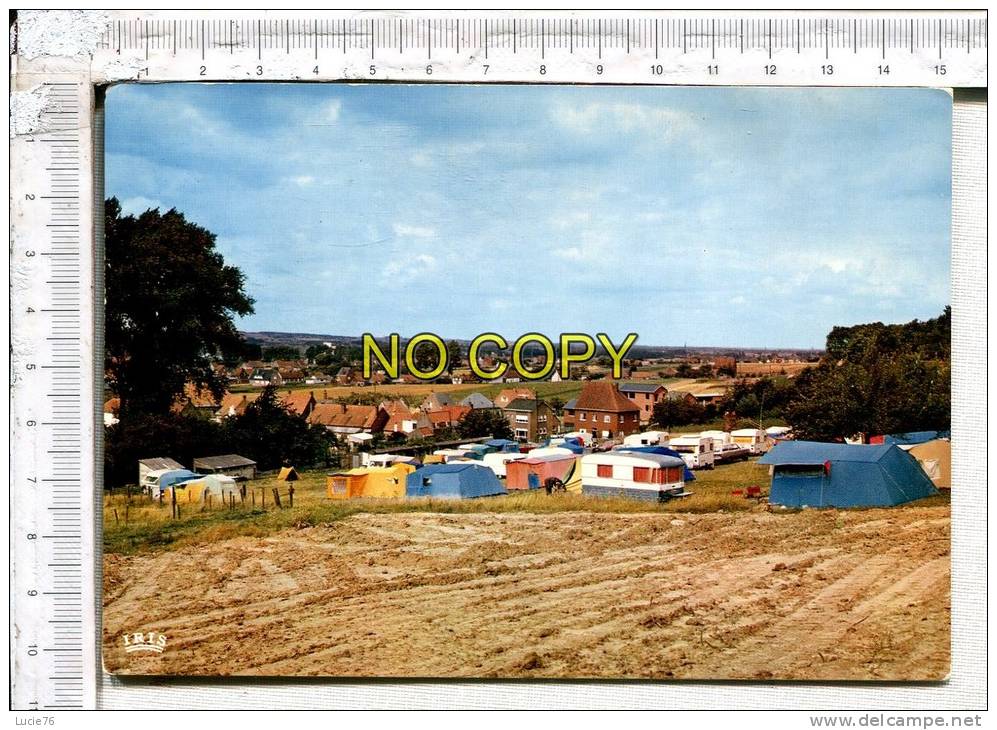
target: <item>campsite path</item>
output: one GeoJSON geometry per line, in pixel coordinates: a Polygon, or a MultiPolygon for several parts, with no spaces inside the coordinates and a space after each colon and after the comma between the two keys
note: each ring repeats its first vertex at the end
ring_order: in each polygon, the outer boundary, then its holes
{"type": "Polygon", "coordinates": [[[104,660],[108,671],[133,674],[721,678],[779,679],[928,680],[944,678],[949,668],[949,508],[909,506],[887,510],[714,514],[360,514],[328,526],[304,528],[264,538],[237,538],[195,548],[129,557],[105,556],[104,660]],[[165,632],[169,643],[162,655],[124,653],[122,634],[137,631],[165,632]]]}

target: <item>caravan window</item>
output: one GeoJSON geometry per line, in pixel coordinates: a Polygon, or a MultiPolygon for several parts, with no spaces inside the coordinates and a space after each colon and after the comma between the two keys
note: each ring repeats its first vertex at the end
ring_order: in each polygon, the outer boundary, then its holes
{"type": "Polygon", "coordinates": [[[640,483],[652,483],[651,469],[648,467],[633,467],[633,481],[640,483]]]}
{"type": "Polygon", "coordinates": [[[612,478],[612,466],[600,464],[601,465],[597,465],[597,476],[604,478],[612,478]]]}

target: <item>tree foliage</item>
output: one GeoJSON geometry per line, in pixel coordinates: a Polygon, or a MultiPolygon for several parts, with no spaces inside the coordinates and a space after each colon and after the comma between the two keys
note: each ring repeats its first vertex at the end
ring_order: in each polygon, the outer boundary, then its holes
{"type": "Polygon", "coordinates": [[[262,349],[262,359],[267,362],[271,362],[279,360],[297,360],[301,358],[301,353],[298,347],[283,345],[267,347],[262,349]]]}
{"type": "Polygon", "coordinates": [[[245,278],[238,268],[227,265],[215,247],[215,234],[189,221],[174,208],[164,213],[150,209],[138,216],[123,215],[118,200],[112,197],[105,203],[105,371],[111,388],[121,400],[120,415],[125,420],[131,412],[166,415],[188,382],[209,389],[219,397],[225,388],[211,368],[212,358],[241,350],[243,341],[233,322],[233,316],[253,313],[253,301],[244,291],[245,278]]]}
{"type": "Polygon", "coordinates": [[[513,432],[506,417],[500,411],[492,409],[472,409],[461,418],[457,425],[458,434],[462,438],[469,438],[490,437],[498,439],[513,440],[513,432]]]}
{"type": "Polygon", "coordinates": [[[257,462],[258,468],[262,470],[276,469],[286,464],[301,466],[327,462],[329,447],[334,443],[331,435],[325,427],[310,424],[304,419],[288,410],[278,397],[276,388],[268,386],[261,393],[259,397],[247,406],[244,413],[224,421],[225,440],[231,451],[247,456],[257,462]]]}
{"type": "Polygon", "coordinates": [[[796,378],[795,392],[786,410],[787,418],[800,439],[835,440],[858,433],[880,434],[949,429],[951,420],[950,372],[950,311],[947,307],[940,317],[924,322],[914,321],[904,325],[865,324],[852,327],[835,327],[827,338],[827,358],[817,367],[803,372],[796,378]]]}

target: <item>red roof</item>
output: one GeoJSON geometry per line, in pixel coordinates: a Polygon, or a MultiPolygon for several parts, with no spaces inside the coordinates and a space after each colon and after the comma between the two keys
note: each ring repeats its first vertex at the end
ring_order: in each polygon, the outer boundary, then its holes
{"type": "Polygon", "coordinates": [[[445,424],[456,423],[472,409],[469,406],[449,406],[442,409],[427,412],[427,415],[434,427],[440,424],[445,424]]]}
{"type": "Polygon", "coordinates": [[[225,393],[217,410],[216,415],[223,418],[232,415],[240,415],[245,412],[246,408],[250,402],[246,394],[232,393],[225,393]]]}
{"type": "Polygon", "coordinates": [[[334,403],[317,403],[308,418],[309,423],[332,427],[367,429],[375,429],[382,412],[376,406],[354,405],[349,405],[334,403]]]}
{"type": "Polygon", "coordinates": [[[607,412],[639,412],[639,407],[632,402],[621,393],[615,383],[608,381],[591,381],[586,383],[574,406],[574,410],[585,410],[607,412]]]}
{"type": "Polygon", "coordinates": [[[289,410],[299,415],[303,415],[313,403],[314,399],[314,392],[298,390],[294,391],[290,390],[280,396],[280,401],[286,405],[289,410]]]}

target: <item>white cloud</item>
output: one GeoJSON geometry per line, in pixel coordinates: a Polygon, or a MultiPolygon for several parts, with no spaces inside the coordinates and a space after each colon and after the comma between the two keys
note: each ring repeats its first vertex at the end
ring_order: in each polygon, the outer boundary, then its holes
{"type": "Polygon", "coordinates": [[[608,103],[594,102],[577,108],[567,104],[560,104],[553,108],[552,113],[553,121],[563,127],[575,132],[588,134],[594,132],[604,134],[609,127],[625,132],[641,131],[654,133],[669,138],[690,126],[687,114],[670,109],[633,103],[608,103]]]}
{"type": "Polygon", "coordinates": [[[288,179],[290,182],[300,187],[306,187],[314,183],[315,179],[313,176],[307,175],[301,175],[297,176],[293,176],[288,179]]]}
{"type": "Polygon", "coordinates": [[[338,99],[334,99],[326,104],[324,108],[324,117],[327,122],[337,122],[340,116],[342,107],[342,102],[338,99]]]}
{"type": "Polygon", "coordinates": [[[409,159],[410,162],[413,166],[422,168],[431,167],[433,164],[432,157],[426,152],[420,151],[412,154],[409,159]]]}
{"type": "Polygon", "coordinates": [[[135,196],[120,201],[122,212],[126,215],[139,215],[150,209],[159,209],[164,213],[169,207],[157,200],[151,199],[141,196],[135,196]]]}
{"type": "Polygon", "coordinates": [[[550,223],[556,228],[561,229],[573,228],[579,225],[588,223],[591,219],[591,212],[587,211],[577,211],[569,213],[555,216],[550,219],[550,223]]]}
{"type": "Polygon", "coordinates": [[[408,225],[408,224],[395,223],[392,227],[396,236],[401,237],[405,237],[425,239],[436,238],[436,231],[430,227],[408,225]]]}
{"type": "Polygon", "coordinates": [[[431,254],[414,254],[407,258],[394,258],[386,264],[382,271],[382,276],[398,283],[405,283],[413,281],[437,270],[438,262],[431,254]]]}

